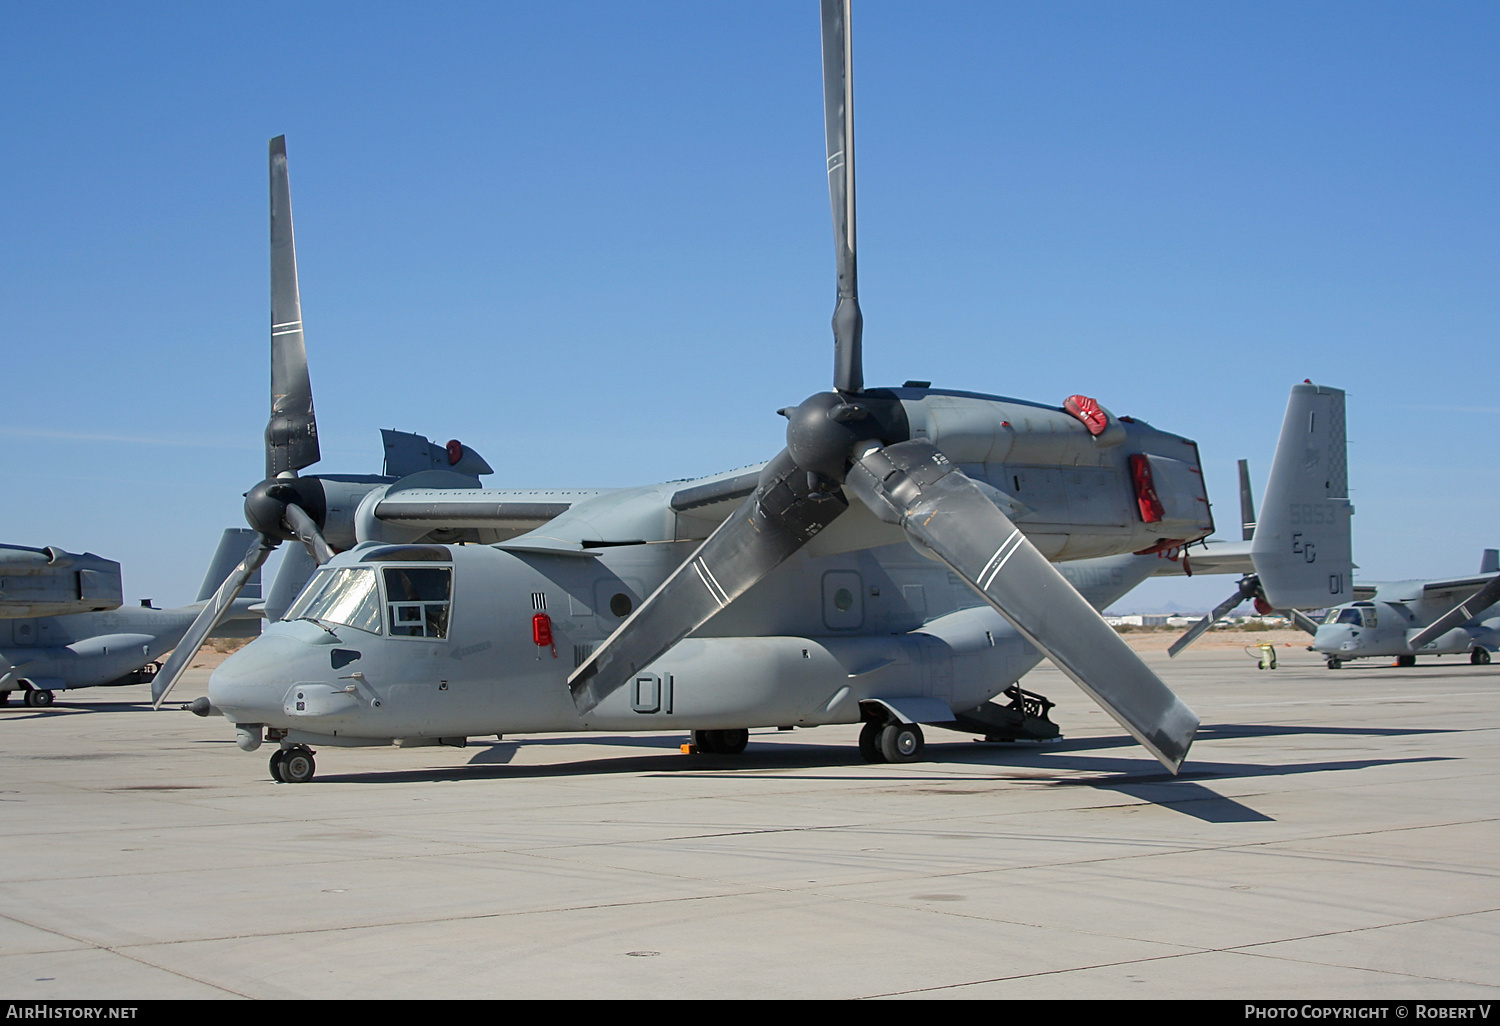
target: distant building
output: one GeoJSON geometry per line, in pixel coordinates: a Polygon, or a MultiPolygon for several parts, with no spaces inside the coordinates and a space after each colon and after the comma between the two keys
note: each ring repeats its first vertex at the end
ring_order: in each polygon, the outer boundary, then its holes
{"type": "Polygon", "coordinates": [[[1142,627],[1165,626],[1168,622],[1168,616],[1164,614],[1130,614],[1132,615],[1105,617],[1106,622],[1112,626],[1131,626],[1142,627]]]}

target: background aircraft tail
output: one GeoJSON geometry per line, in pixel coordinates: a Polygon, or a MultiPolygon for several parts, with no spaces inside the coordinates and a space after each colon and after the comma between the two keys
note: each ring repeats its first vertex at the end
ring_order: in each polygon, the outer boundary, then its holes
{"type": "Polygon", "coordinates": [[[1278,609],[1327,607],[1352,600],[1352,552],[1350,520],[1353,510],[1348,498],[1344,391],[1307,383],[1293,386],[1270,474],[1251,542],[1251,557],[1267,604],[1278,609]]]}
{"type": "MultiPolygon", "coordinates": [[[[202,602],[213,598],[219,587],[242,560],[257,537],[256,531],[246,528],[229,528],[224,531],[195,601],[202,602]]],[[[261,597],[260,572],[258,568],[246,584],[240,596],[257,599],[261,597]]]]}

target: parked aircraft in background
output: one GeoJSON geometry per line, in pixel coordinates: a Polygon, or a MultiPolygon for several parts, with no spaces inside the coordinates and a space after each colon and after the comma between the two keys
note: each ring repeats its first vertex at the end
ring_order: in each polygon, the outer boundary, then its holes
{"type": "Polygon", "coordinates": [[[0,618],[44,617],[86,612],[98,612],[116,608],[122,604],[120,563],[90,554],[71,554],[55,547],[36,548],[14,545],[0,545],[0,618]]]}
{"type": "MultiPolygon", "coordinates": [[[[156,668],[154,662],[173,648],[239,561],[255,532],[239,528],[225,530],[194,604],[176,609],[159,609],[146,605],[58,615],[0,618],[0,704],[8,703],[13,691],[22,691],[26,706],[50,706],[56,691],[99,686],[118,686],[150,682],[156,668]]],[[[259,630],[260,583],[256,576],[232,607],[214,636],[253,637],[259,630]]],[[[71,571],[64,559],[104,561],[94,557],[66,557],[45,564],[71,571]]],[[[114,564],[114,594],[119,595],[118,564],[114,564]]]]}
{"type": "Polygon", "coordinates": [[[1414,666],[1418,655],[1469,655],[1472,664],[1489,664],[1500,639],[1500,550],[1485,549],[1477,576],[1448,579],[1407,581],[1355,587],[1355,601],[1331,609],[1315,635],[1312,649],[1324,655],[1329,669],[1338,668],[1355,658],[1394,657],[1397,666],[1414,666]]]}
{"type": "Polygon", "coordinates": [[[1244,601],[1253,599],[1260,613],[1286,609],[1300,628],[1310,632],[1317,627],[1299,610],[1322,609],[1352,597],[1352,544],[1349,520],[1354,510],[1348,499],[1345,392],[1305,382],[1292,388],[1259,519],[1255,516],[1246,463],[1240,462],[1242,541],[1209,541],[1201,557],[1190,548],[1189,558],[1206,568],[1233,564],[1244,574],[1235,592],[1168,648],[1173,657],[1244,601]]]}

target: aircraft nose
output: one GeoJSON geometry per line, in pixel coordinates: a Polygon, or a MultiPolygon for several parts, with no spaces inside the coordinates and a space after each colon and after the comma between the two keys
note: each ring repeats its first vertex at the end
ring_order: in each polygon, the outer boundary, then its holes
{"type": "Polygon", "coordinates": [[[1357,635],[1352,627],[1346,624],[1330,624],[1319,626],[1315,635],[1313,645],[1314,649],[1321,652],[1331,652],[1348,651],[1358,646],[1357,635]]]}
{"type": "Polygon", "coordinates": [[[309,659],[308,646],[295,639],[267,632],[228,658],[210,676],[209,697],[212,704],[231,722],[276,725],[283,716],[282,705],[286,691],[297,677],[297,667],[309,659]]]}

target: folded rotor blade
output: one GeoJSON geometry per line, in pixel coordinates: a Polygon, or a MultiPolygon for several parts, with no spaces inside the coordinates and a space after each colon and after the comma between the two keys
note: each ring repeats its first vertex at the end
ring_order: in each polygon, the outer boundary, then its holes
{"type": "Polygon", "coordinates": [[[1242,526],[1242,541],[1252,541],[1256,524],[1253,495],[1250,483],[1248,468],[1248,461],[1243,459],[1238,462],[1241,514],[1242,526]]]}
{"type": "Polygon", "coordinates": [[[1299,610],[1293,609],[1289,611],[1290,617],[1295,626],[1307,633],[1311,635],[1316,635],[1318,623],[1299,610]]]}
{"type": "Polygon", "coordinates": [[[333,557],[333,551],[324,538],[313,518],[295,503],[289,503],[285,509],[284,517],[288,527],[303,545],[316,564],[320,566],[333,557]]]}
{"type": "Polygon", "coordinates": [[[858,301],[855,229],[855,200],[850,25],[848,0],[823,0],[821,13],[823,57],[826,143],[830,196],[835,239],[837,276],[837,304],[833,320],[835,343],[835,389],[846,394],[860,393],[863,388],[862,361],[862,316],[858,301]]]}
{"type": "Polygon", "coordinates": [[[152,681],[153,708],[159,709],[163,701],[206,639],[224,618],[246,583],[261,566],[278,543],[259,534],[242,561],[228,576],[191,625],[161,670],[152,681]]]}
{"type": "Polygon", "coordinates": [[[1242,579],[1235,594],[1220,604],[1209,614],[1195,623],[1191,628],[1168,648],[1169,657],[1174,657],[1182,651],[1236,607],[1248,599],[1254,597],[1259,588],[1258,579],[1253,575],[1249,575],[1242,579]]]}
{"type": "Polygon", "coordinates": [[[807,476],[784,450],[762,473],[757,490],[709,536],[693,555],[673,572],[568,679],[576,706],[585,713],[773,570],[848,508],[843,495],[811,492],[807,476]]]}
{"type": "Polygon", "coordinates": [[[319,461],[320,456],[300,306],[286,151],[284,135],[270,141],[271,329],[272,354],[271,381],[271,411],[265,434],[267,479],[273,479],[283,472],[300,470],[319,461]]]}
{"type": "Polygon", "coordinates": [[[1413,638],[1409,644],[1414,652],[1453,628],[1469,621],[1500,599],[1500,576],[1486,585],[1478,592],[1448,612],[1413,638]]]}
{"type": "Polygon", "coordinates": [[[1020,531],[943,453],[926,441],[911,440],[885,448],[872,447],[857,460],[844,485],[885,521],[899,524],[967,582],[1174,774],[1184,760],[1200,719],[1175,696],[1020,531]]]}

